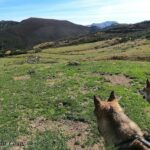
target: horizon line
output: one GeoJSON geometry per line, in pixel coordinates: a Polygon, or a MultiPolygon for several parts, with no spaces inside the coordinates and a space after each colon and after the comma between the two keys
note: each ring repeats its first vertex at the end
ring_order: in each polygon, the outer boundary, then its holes
{"type": "Polygon", "coordinates": [[[59,19],[44,17],[27,17],[27,18],[15,20],[16,19],[8,19],[4,20],[6,19],[0,20],[0,22],[5,21],[3,22],[8,21],[21,22],[28,19],[33,18],[38,19],[42,19],[55,20],[62,21],[66,21],[76,24],[85,26],[88,25],[92,25],[94,23],[94,24],[98,24],[108,22],[117,22],[119,24],[134,24],[143,22],[150,21],[150,20],[143,20],[136,22],[133,23],[133,22],[128,23],[130,22],[120,22],[116,20],[105,20],[100,22],[91,22],[91,24],[84,24],[80,23],[82,24],[75,22],[71,21],[66,19],[67,20],[63,19],[59,19]]]}

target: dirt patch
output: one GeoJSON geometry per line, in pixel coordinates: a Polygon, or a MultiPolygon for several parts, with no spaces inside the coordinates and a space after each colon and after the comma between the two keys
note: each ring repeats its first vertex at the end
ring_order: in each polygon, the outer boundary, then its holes
{"type": "Polygon", "coordinates": [[[89,124],[78,121],[64,120],[56,121],[48,120],[43,117],[40,117],[32,121],[31,122],[30,127],[31,129],[35,129],[41,132],[43,132],[47,130],[51,130],[58,129],[64,133],[66,135],[71,135],[71,136],[75,134],[77,133],[75,132],[79,132],[79,133],[83,131],[89,131],[89,124]]]}
{"type": "Polygon", "coordinates": [[[31,77],[29,75],[25,75],[23,76],[17,76],[12,78],[16,81],[22,81],[29,80],[31,77]]]}
{"type": "Polygon", "coordinates": [[[115,75],[105,74],[106,75],[101,75],[108,81],[112,83],[110,84],[117,85],[130,86],[130,84],[132,80],[124,75],[122,74],[115,75]]]}
{"type": "Polygon", "coordinates": [[[84,145],[87,140],[88,140],[88,136],[90,136],[90,125],[88,123],[80,122],[81,121],[64,120],[56,121],[48,120],[42,117],[40,117],[36,119],[32,121],[31,120],[30,129],[31,130],[39,130],[37,131],[43,132],[47,130],[57,130],[61,131],[64,135],[69,137],[71,138],[67,141],[67,145],[70,150],[87,150],[85,149],[93,150],[97,150],[101,149],[102,150],[104,149],[103,145],[98,143],[99,144],[94,144],[94,145],[89,147],[89,146],[84,145]]]}

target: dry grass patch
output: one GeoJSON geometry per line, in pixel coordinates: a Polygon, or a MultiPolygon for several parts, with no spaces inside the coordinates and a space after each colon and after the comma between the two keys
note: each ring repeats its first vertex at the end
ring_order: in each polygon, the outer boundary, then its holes
{"type": "Polygon", "coordinates": [[[29,80],[31,78],[30,75],[25,75],[23,76],[16,76],[12,78],[16,81],[22,81],[29,80]]]}
{"type": "Polygon", "coordinates": [[[15,141],[14,146],[11,147],[10,150],[24,150],[25,147],[27,147],[27,143],[29,142],[29,137],[25,136],[20,136],[16,139],[16,143],[15,141]]]}
{"type": "Polygon", "coordinates": [[[18,146],[14,146],[9,150],[24,150],[23,147],[18,146]]]}
{"type": "Polygon", "coordinates": [[[52,86],[60,82],[62,80],[56,79],[47,79],[46,81],[46,85],[51,86],[52,86]]]}
{"type": "Polygon", "coordinates": [[[54,86],[54,85],[59,83],[63,80],[55,78],[54,78],[52,79],[47,79],[45,84],[49,86],[54,86]]]}

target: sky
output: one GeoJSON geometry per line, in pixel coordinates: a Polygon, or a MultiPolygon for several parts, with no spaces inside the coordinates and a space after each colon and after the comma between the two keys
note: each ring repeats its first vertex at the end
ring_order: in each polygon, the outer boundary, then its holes
{"type": "Polygon", "coordinates": [[[116,21],[120,23],[135,23],[147,20],[150,20],[150,0],[0,0],[0,20],[11,20],[20,21],[27,18],[32,17],[44,18],[53,19],[66,20],[79,24],[88,25],[94,23],[98,23],[106,21],[116,21]]]}

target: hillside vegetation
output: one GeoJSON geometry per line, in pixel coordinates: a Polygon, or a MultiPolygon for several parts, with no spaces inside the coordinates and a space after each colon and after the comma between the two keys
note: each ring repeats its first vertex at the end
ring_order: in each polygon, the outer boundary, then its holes
{"type": "Polygon", "coordinates": [[[10,49],[14,49],[12,50],[19,49],[24,49],[31,48],[35,45],[44,42],[61,40],[62,39],[68,39],[72,37],[75,37],[89,33],[89,28],[84,26],[78,25],[75,24],[68,21],[62,20],[47,19],[37,18],[29,18],[20,22],[6,21],[0,21],[0,50],[3,49],[7,50],[10,49]]]}
{"type": "MultiPolygon", "coordinates": [[[[119,42],[125,42],[130,40],[141,39],[150,39],[149,34],[150,36],[150,21],[146,21],[134,24],[118,24],[107,27],[100,29],[94,26],[89,27],[72,23],[68,21],[62,20],[45,19],[39,18],[29,18],[20,22],[10,21],[0,21],[0,56],[1,58],[1,53],[4,54],[7,50],[12,51],[13,55],[14,54],[26,53],[26,51],[33,48],[33,47],[42,43],[45,43],[47,47],[57,47],[61,46],[70,45],[100,41],[109,40],[115,38],[119,38],[123,39],[119,42]],[[16,52],[17,49],[20,52],[16,52]],[[53,43],[54,41],[54,44],[50,44],[53,43]]],[[[45,48],[45,44],[44,45],[43,47],[45,48]]]]}
{"type": "MultiPolygon", "coordinates": [[[[33,50],[30,51],[26,54],[10,56],[0,59],[0,139],[7,143],[0,147],[3,150],[21,150],[21,148],[27,150],[58,150],[77,149],[85,150],[89,149],[93,150],[98,149],[104,149],[103,144],[103,140],[100,136],[97,127],[96,120],[93,113],[94,106],[93,103],[93,95],[100,95],[103,99],[107,99],[111,91],[115,90],[117,95],[123,97],[120,101],[121,106],[125,109],[125,113],[139,125],[144,130],[150,131],[150,106],[137,91],[145,86],[145,80],[150,77],[150,40],[144,39],[138,39],[118,44],[115,38],[111,40],[101,41],[93,43],[82,44],[56,48],[49,48],[37,53],[33,50]],[[21,146],[16,144],[21,142],[21,146]],[[7,144],[10,142],[13,144],[7,144]]],[[[106,149],[112,150],[111,145],[106,145],[106,149]]]]}

